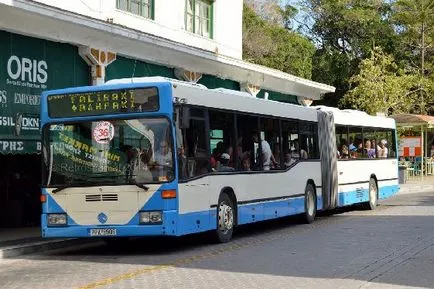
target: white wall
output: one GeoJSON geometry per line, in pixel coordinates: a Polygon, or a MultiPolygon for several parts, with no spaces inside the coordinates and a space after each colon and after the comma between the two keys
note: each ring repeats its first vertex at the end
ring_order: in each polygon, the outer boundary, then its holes
{"type": "Polygon", "coordinates": [[[147,19],[127,12],[116,9],[116,0],[70,0],[66,1],[50,0],[34,0],[40,3],[105,21],[110,18],[113,19],[113,23],[137,30],[174,41],[216,53],[218,55],[222,55],[240,59],[242,58],[242,0],[217,0],[213,3],[214,7],[213,40],[193,34],[184,30],[185,26],[185,0],[154,0],[155,6],[154,20],[147,19]]]}

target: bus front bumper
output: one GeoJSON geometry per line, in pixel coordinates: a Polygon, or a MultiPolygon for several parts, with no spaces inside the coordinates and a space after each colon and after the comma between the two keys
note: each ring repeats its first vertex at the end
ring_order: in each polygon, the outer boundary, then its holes
{"type": "Polygon", "coordinates": [[[122,225],[79,225],[69,221],[67,226],[48,226],[47,221],[47,214],[42,214],[41,225],[42,238],[95,238],[126,237],[161,236],[178,236],[177,231],[177,224],[178,216],[177,211],[163,211],[163,222],[156,224],[139,224],[138,218],[133,218],[128,224],[122,225]]]}

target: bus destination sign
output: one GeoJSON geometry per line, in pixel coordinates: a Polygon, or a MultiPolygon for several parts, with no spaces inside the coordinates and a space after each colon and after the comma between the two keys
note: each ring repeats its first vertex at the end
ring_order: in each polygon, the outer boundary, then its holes
{"type": "Polygon", "coordinates": [[[63,117],[86,116],[91,116],[121,113],[146,112],[155,111],[159,110],[159,100],[157,87],[149,88],[137,88],[113,90],[95,91],[76,93],[53,95],[48,95],[48,110],[49,116],[54,118],[63,117]]]}

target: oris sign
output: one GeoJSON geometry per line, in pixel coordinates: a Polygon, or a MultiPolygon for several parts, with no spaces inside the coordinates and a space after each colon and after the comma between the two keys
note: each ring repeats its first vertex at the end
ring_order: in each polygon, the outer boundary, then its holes
{"type": "Polygon", "coordinates": [[[32,59],[24,57],[20,58],[16,55],[12,55],[7,62],[7,72],[10,79],[7,83],[14,85],[44,89],[48,86],[44,83],[46,83],[48,79],[48,72],[47,74],[48,66],[46,60],[40,60],[32,59]]]}

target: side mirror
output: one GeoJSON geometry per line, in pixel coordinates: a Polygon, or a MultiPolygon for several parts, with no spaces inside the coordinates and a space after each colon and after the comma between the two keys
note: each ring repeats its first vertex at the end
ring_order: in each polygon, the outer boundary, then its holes
{"type": "Polygon", "coordinates": [[[182,129],[188,129],[190,126],[190,108],[185,106],[182,106],[181,109],[181,113],[180,118],[181,116],[180,127],[182,129]]]}

